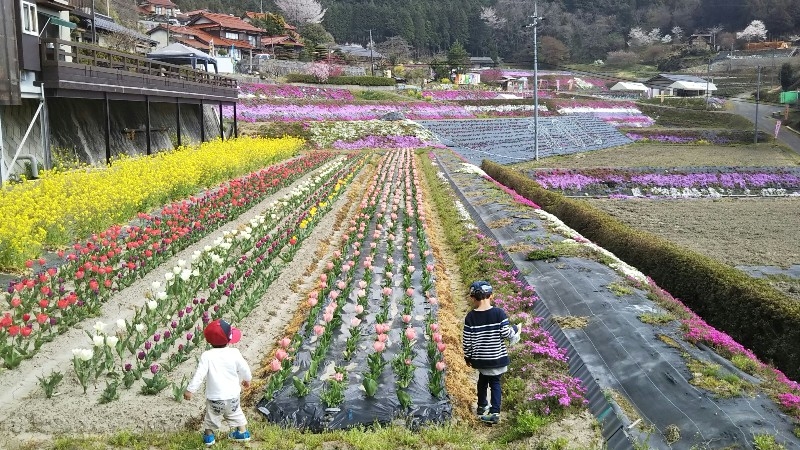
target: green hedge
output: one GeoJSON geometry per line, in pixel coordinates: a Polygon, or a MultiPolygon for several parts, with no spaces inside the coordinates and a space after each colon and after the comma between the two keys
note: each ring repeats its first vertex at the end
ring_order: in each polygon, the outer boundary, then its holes
{"type": "Polygon", "coordinates": [[[314,75],[302,74],[289,74],[285,77],[287,82],[318,84],[339,85],[379,86],[393,86],[397,84],[393,78],[365,76],[339,76],[329,77],[327,81],[322,84],[314,75]]]}
{"type": "Polygon", "coordinates": [[[699,315],[712,326],[727,333],[740,343],[753,351],[763,360],[771,363],[793,379],[800,379],[800,305],[759,279],[752,278],[740,271],[696,252],[683,248],[664,239],[628,226],[583,201],[570,199],[545,189],[519,172],[485,160],[481,167],[490,176],[537,204],[592,241],[605,248],[653,279],[656,283],[699,315]]]}

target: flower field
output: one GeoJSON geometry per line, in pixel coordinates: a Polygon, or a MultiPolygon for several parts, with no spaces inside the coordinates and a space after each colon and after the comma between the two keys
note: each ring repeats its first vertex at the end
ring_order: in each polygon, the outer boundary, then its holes
{"type": "MultiPolygon", "coordinates": [[[[201,331],[207,322],[223,317],[242,330],[243,340],[236,345],[254,370],[254,385],[242,394],[246,415],[256,430],[272,430],[287,447],[296,434],[338,430],[361,433],[373,426],[441,429],[445,435],[453,424],[466,424],[476,448],[504,448],[509,440],[536,448],[600,448],[612,417],[629,439],[662,444],[664,419],[681,424],[697,420],[702,438],[718,436],[703,428],[701,419],[739,426],[747,420],[759,421],[751,435],[771,427],[783,440],[800,417],[800,386],[695,314],[637,270],[579,235],[529,200],[491,178],[475,165],[483,158],[514,157],[529,149],[530,119],[473,120],[476,115],[531,114],[525,108],[484,110],[426,102],[358,104],[345,90],[252,84],[242,87],[241,119],[256,122],[289,122],[307,138],[243,138],[116,162],[108,168],[45,174],[40,180],[0,191],[0,211],[21,220],[0,224],[0,266],[22,273],[0,291],[0,398],[6,405],[0,421],[11,436],[38,434],[191,431],[191,437],[180,437],[183,447],[199,444],[198,425],[204,404],[182,401],[182,393],[206,344],[201,331]],[[466,366],[460,347],[465,285],[480,278],[494,285],[494,301],[522,331],[522,341],[509,349],[512,362],[505,376],[501,426],[475,430],[474,370],[466,366]],[[699,377],[654,334],[677,340],[686,354],[709,356],[738,377],[737,368],[761,383],[723,402],[690,381],[699,377]],[[748,403],[750,409],[703,418],[688,410],[673,417],[647,416],[655,405],[636,404],[641,421],[615,405],[611,391],[629,388],[640,398],[688,399],[719,414],[732,404],[748,403]],[[653,361],[672,358],[666,373],[676,392],[660,392],[664,377],[642,388],[649,362],[622,354],[608,359],[601,351],[634,348],[649,338],[645,346],[653,361]],[[627,317],[633,312],[667,317],[642,333],[643,322],[614,322],[604,313],[627,317]],[[592,333],[604,328],[617,334],[588,357],[585,352],[592,333]],[[544,302],[566,305],[573,297],[581,300],[569,316],[542,314],[544,302]],[[438,121],[376,120],[388,112],[400,112],[407,118],[463,119],[438,121]],[[559,292],[554,273],[565,273],[570,286],[559,292]],[[281,104],[272,98],[309,99],[309,104],[281,104]],[[598,384],[610,372],[616,377],[609,385],[598,384]],[[446,149],[433,134],[457,149],[446,149]],[[586,319],[576,327],[568,319],[586,319]]],[[[762,168],[529,170],[526,174],[545,187],[571,195],[598,194],[614,197],[800,196],[800,172],[762,168]]],[[[632,102],[551,100],[564,122],[542,118],[542,156],[568,142],[582,149],[626,138],[612,126],[636,127],[648,123],[632,102]]],[[[721,432],[719,436],[749,445],[754,437],[721,432]]],[[[680,445],[699,439],[686,428],[680,445]]],[[[456,447],[445,439],[425,444],[456,447]]]]}
{"type": "Polygon", "coordinates": [[[696,172],[656,171],[652,172],[605,169],[587,170],[583,171],[558,169],[560,170],[534,171],[528,174],[545,188],[558,190],[569,195],[580,195],[587,193],[617,197],[665,197],[678,198],[701,197],[717,198],[725,196],[800,196],[800,173],[790,169],[778,169],[768,172],[756,169],[747,171],[714,171],[696,172]]]}

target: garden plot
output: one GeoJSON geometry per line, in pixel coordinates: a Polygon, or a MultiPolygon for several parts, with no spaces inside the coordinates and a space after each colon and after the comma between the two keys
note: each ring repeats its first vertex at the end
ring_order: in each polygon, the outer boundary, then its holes
{"type": "MultiPolygon", "coordinates": [[[[469,161],[477,165],[485,158],[501,164],[518,163],[534,159],[535,153],[533,138],[533,121],[529,119],[487,119],[475,120],[418,121],[418,123],[436,135],[442,143],[453,148],[469,161]]],[[[628,144],[632,141],[610,125],[590,115],[575,115],[563,117],[544,117],[539,119],[539,157],[566,155],[628,144]]]]}
{"type": "Polygon", "coordinates": [[[748,365],[732,363],[708,348],[713,346],[736,358],[748,358],[754,368],[758,366],[753,355],[725,335],[710,327],[663,291],[653,290],[643,275],[618,260],[607,266],[599,262],[614,257],[597,248],[553,217],[532,209],[528,212],[509,200],[501,201],[487,189],[488,182],[447,152],[436,152],[454,184],[470,203],[474,216],[487,225],[484,230],[497,238],[528,283],[536,286],[543,307],[534,308],[546,317],[542,324],[551,330],[557,318],[584,318],[586,324],[563,329],[564,333],[582,361],[570,360],[571,371],[580,373],[582,362],[589,371],[587,378],[596,379],[605,396],[614,400],[614,410],[590,407],[604,424],[616,413],[623,422],[615,429],[604,429],[605,437],[627,432],[636,440],[657,448],[703,446],[712,441],[715,447],[736,446],[751,448],[754,435],[771,435],[788,447],[800,446],[800,441],[793,433],[793,419],[784,413],[792,409],[799,385],[784,377],[758,379],[740,369],[748,365]],[[663,309],[669,302],[677,312],[682,306],[686,318],[671,316],[663,309]],[[526,259],[532,248],[550,257],[532,261],[526,259]],[[776,381],[783,388],[783,395],[773,392],[776,381]]]}
{"type": "Polygon", "coordinates": [[[431,252],[427,243],[417,175],[411,150],[390,151],[379,163],[378,172],[364,194],[356,215],[319,279],[318,288],[308,294],[309,313],[304,327],[291,339],[283,338],[269,368],[272,372],[265,395],[257,407],[269,420],[283,425],[314,430],[349,428],[377,423],[387,424],[398,418],[407,419],[410,427],[425,422],[440,422],[450,418],[452,409],[444,389],[444,345],[436,318],[437,304],[431,252]]]}
{"type": "MultiPolygon", "coordinates": [[[[292,314],[292,305],[284,305],[278,292],[288,288],[279,278],[282,269],[290,269],[303,240],[319,241],[311,232],[316,226],[331,227],[331,219],[325,215],[337,200],[363,161],[357,158],[338,157],[293,187],[263,201],[227,229],[202,238],[190,248],[172,251],[142,278],[109,297],[98,309],[96,319],[80,322],[42,347],[30,360],[22,361],[19,368],[2,373],[3,400],[8,407],[2,421],[7,431],[60,433],[69,431],[102,432],[123,428],[133,430],[172,430],[177,421],[190,420],[199,414],[202,405],[175,402],[194,369],[194,358],[205,345],[202,341],[202,327],[206,321],[223,316],[238,325],[248,338],[239,346],[247,359],[255,360],[292,314]],[[48,399],[37,387],[37,378],[52,380],[55,373],[63,374],[65,382],[53,388],[55,395],[48,399]],[[272,283],[280,283],[276,292],[269,293],[272,283]]],[[[205,213],[217,214],[211,204],[205,213]]]]}
{"type": "Polygon", "coordinates": [[[566,195],[576,195],[609,196],[617,198],[698,198],[702,197],[715,198],[735,196],[740,197],[771,197],[800,196],[800,170],[795,168],[708,168],[659,169],[649,168],[627,169],[588,169],[584,170],[554,169],[526,171],[526,174],[547,189],[559,191],[566,195]]]}

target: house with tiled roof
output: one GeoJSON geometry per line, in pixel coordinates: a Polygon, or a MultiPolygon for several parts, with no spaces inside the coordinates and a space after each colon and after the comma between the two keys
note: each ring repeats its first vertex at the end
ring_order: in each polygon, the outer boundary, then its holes
{"type": "Polygon", "coordinates": [[[139,1],[137,5],[141,13],[149,17],[155,16],[158,17],[173,18],[180,14],[180,10],[178,6],[170,0],[142,0],[144,1],[139,1]]]}
{"type": "Polygon", "coordinates": [[[213,36],[215,47],[219,49],[223,47],[217,44],[217,39],[222,39],[234,43],[227,48],[234,59],[240,59],[244,54],[242,50],[248,51],[252,50],[257,52],[261,47],[261,37],[265,34],[263,30],[252,25],[235,16],[204,11],[192,17],[186,27],[200,30],[213,36]]]}
{"type": "Polygon", "coordinates": [[[224,49],[226,54],[229,53],[231,48],[234,48],[236,53],[240,55],[249,55],[250,51],[255,51],[255,47],[251,46],[248,42],[221,38],[202,29],[185,26],[176,26],[165,24],[160,24],[147,32],[151,39],[158,42],[157,49],[163,48],[172,43],[178,42],[201,51],[219,53],[219,50],[224,49]]]}

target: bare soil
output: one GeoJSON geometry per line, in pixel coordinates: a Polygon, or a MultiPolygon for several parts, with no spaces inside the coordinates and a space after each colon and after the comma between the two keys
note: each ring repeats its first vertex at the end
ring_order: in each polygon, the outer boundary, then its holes
{"type": "Polygon", "coordinates": [[[586,168],[655,167],[667,168],[678,167],[700,167],[704,166],[723,167],[795,167],[800,165],[800,155],[782,145],[776,144],[741,145],[731,146],[691,145],[647,144],[634,144],[625,146],[569,155],[545,158],[516,165],[519,169],[540,168],[586,168]]]}

